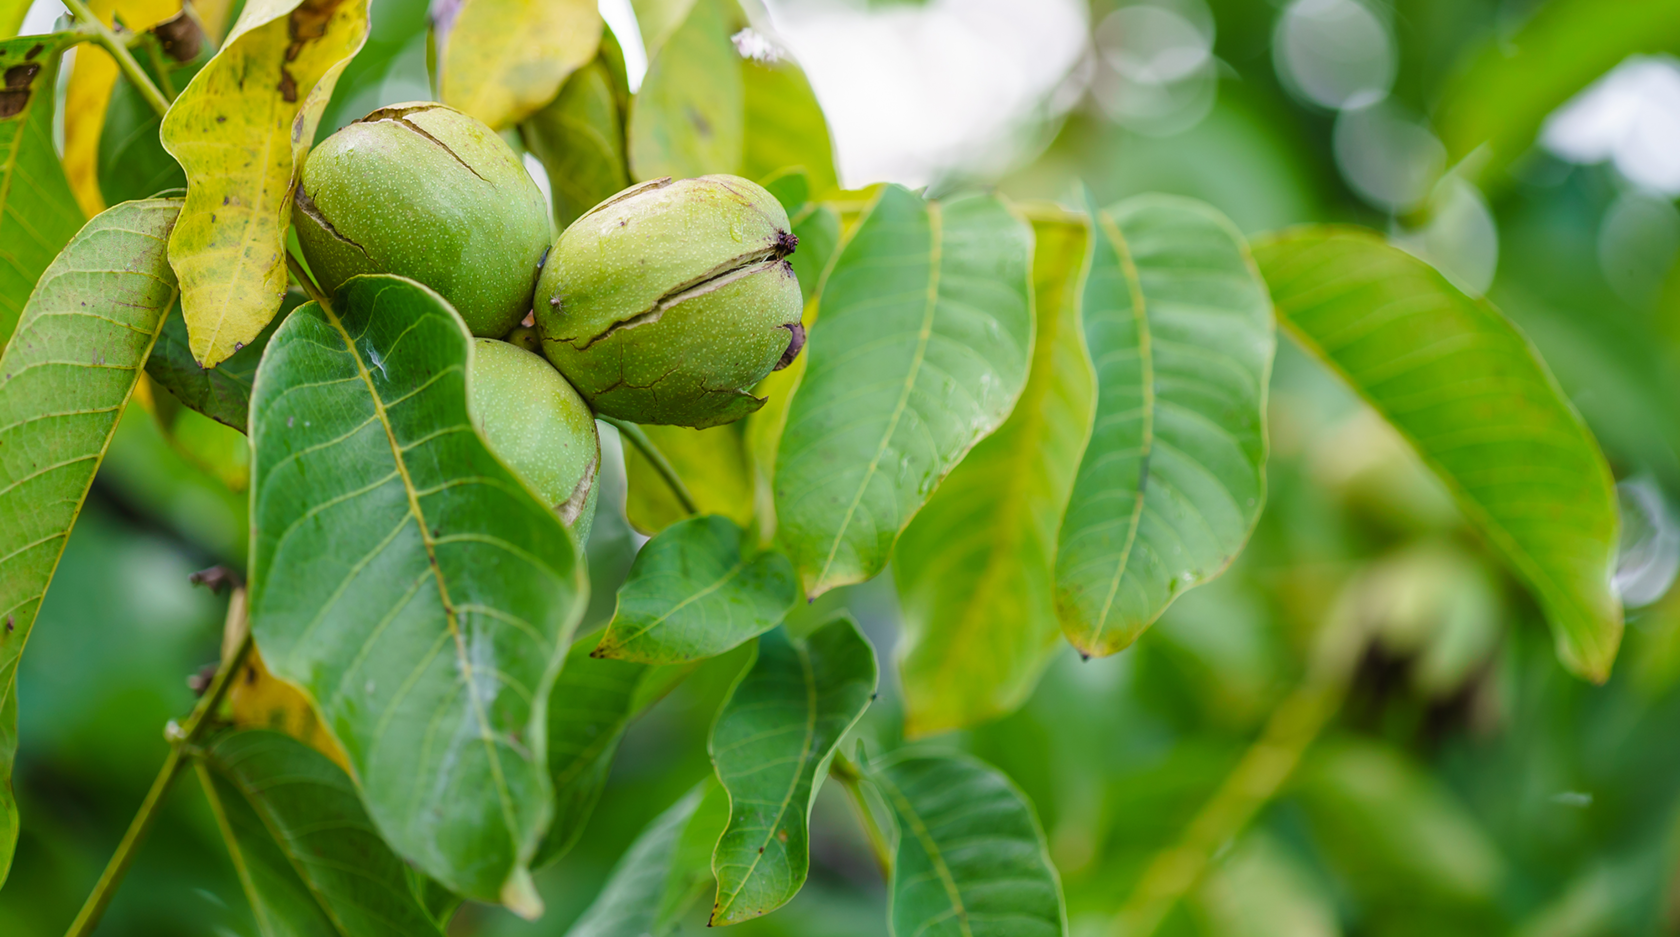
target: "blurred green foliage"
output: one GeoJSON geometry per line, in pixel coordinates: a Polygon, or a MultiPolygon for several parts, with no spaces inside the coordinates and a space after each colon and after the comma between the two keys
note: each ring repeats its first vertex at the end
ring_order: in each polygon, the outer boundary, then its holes
{"type": "MultiPolygon", "coordinates": [[[[1208,877],[1168,917],[1161,933],[1175,935],[1638,935],[1680,932],[1680,597],[1629,611],[1627,640],[1610,682],[1595,688],[1562,671],[1534,602],[1466,528],[1435,482],[1351,394],[1285,340],[1273,374],[1269,502],[1249,546],[1226,576],[1184,597],[1125,654],[1085,663],[1063,646],[1027,706],[995,722],[925,744],[970,751],[1006,771],[1036,805],[1062,876],[1074,935],[1103,935],[1153,856],[1174,844],[1323,646],[1341,641],[1358,663],[1343,709],[1274,803],[1216,856],[1208,877]]],[[[191,707],[187,678],[216,657],[223,600],[188,585],[193,569],[244,560],[244,500],[178,454],[137,408],[123,422],[42,612],[20,674],[22,839],[11,879],[0,893],[0,935],[58,934],[75,913],[164,755],[163,724],[191,707]]],[[[1500,244],[1491,297],[1535,342],[1623,478],[1649,476],[1672,502],[1680,493],[1680,267],[1640,303],[1617,290],[1598,261],[1601,223],[1629,186],[1607,166],[1574,166],[1530,150],[1488,189],[1500,244]]],[[[1277,76],[1271,39],[1281,3],[1211,0],[1220,77],[1213,109],[1191,129],[1161,139],[1123,128],[1087,99],[1045,132],[1043,149],[1001,182],[1011,197],[1066,199],[1083,179],[1101,203],[1159,190],[1207,200],[1249,234],[1309,221],[1352,221],[1391,231],[1399,222],[1361,200],[1337,171],[1332,112],[1296,101],[1277,76]]],[[[601,802],[577,847],[537,878],[549,912],[535,924],[469,904],[450,928],[457,935],[559,935],[584,910],[631,839],[708,773],[706,730],[746,656],[738,651],[710,661],[629,729],[601,802]]],[[[99,933],[196,935],[257,933],[201,793],[181,783],[99,933]]],[[[783,911],[734,928],[743,937],[884,935],[886,890],[836,784],[824,787],[813,812],[811,881],[783,911]]],[[[1393,97],[1416,114],[1431,114],[1465,65],[1515,35],[1540,0],[1401,0],[1383,7],[1399,52],[1393,97]]],[[[404,88],[426,93],[424,0],[374,0],[373,35],[341,81],[319,132],[324,136],[404,88]]],[[[882,654],[881,696],[862,721],[866,751],[896,745],[903,719],[891,657],[898,619],[889,576],[826,594],[789,621],[795,633],[848,608],[882,654]]],[[[610,443],[590,557],[596,597],[580,633],[603,624],[639,539],[623,518],[623,466],[610,443]]],[[[1092,24],[1118,4],[1093,0],[1092,24]]]]}

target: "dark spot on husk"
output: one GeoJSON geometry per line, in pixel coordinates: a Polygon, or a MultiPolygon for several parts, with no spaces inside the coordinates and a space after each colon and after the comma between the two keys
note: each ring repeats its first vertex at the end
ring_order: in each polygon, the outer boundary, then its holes
{"type": "Polygon", "coordinates": [[[796,250],[799,240],[797,236],[788,231],[779,231],[775,239],[772,256],[776,259],[782,259],[792,255],[796,250]]]}
{"type": "Polygon", "coordinates": [[[789,343],[773,369],[777,371],[784,369],[792,364],[798,357],[806,341],[806,331],[802,323],[797,322],[780,326],[790,332],[789,343]]]}

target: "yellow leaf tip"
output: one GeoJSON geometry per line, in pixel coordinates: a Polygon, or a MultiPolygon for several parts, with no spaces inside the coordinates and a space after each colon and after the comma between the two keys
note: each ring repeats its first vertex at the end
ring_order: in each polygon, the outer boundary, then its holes
{"type": "Polygon", "coordinates": [[[536,920],[543,914],[544,906],[528,870],[520,866],[508,879],[502,888],[500,896],[502,903],[511,911],[526,920],[536,920]]]}

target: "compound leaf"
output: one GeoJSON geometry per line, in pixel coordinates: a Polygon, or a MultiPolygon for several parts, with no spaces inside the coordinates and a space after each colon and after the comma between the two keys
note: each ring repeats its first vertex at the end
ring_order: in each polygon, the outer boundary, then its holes
{"type": "Polygon", "coordinates": [[[595,58],[602,34],[602,22],[594,0],[463,0],[455,19],[439,37],[443,50],[438,69],[441,101],[497,129],[517,123],[552,101],[569,75],[595,58]]]}
{"type": "Polygon", "coordinates": [[[204,749],[196,767],[261,932],[270,937],[297,935],[391,937],[443,934],[428,911],[416,898],[406,866],[380,838],[364,810],[351,778],[327,757],[291,737],[266,730],[225,732],[204,749]]]}
{"type": "Polygon", "coordinates": [[[70,532],[177,288],[165,257],[165,242],[182,205],[177,199],[126,203],[101,214],[79,231],[43,275],[25,307],[16,334],[0,356],[0,882],[9,868],[18,832],[17,806],[12,794],[11,771],[17,748],[17,672],[21,654],[70,532]]]}
{"type": "Polygon", "coordinates": [[[1617,504],[1611,472],[1593,438],[1528,340],[1491,303],[1464,295],[1436,270],[1371,233],[1348,227],[1316,226],[1281,232],[1256,244],[1255,255],[1270,284],[1279,320],[1306,350],[1337,373],[1401,433],[1453,493],[1469,522],[1533,589],[1552,627],[1558,656],[1573,672],[1599,683],[1607,679],[1623,630],[1622,609],[1610,586],[1618,535],[1617,504]]]}
{"type": "Polygon", "coordinates": [[[553,805],[541,709],[587,599],[580,551],[562,522],[490,453],[468,419],[466,391],[472,344],[459,316],[431,290],[400,277],[367,275],[346,282],[328,310],[311,302],[292,313],[274,336],[259,369],[251,406],[253,466],[251,624],[271,671],[308,691],[346,753],[377,827],[397,852],[455,892],[532,915],[541,909],[526,870],[547,826],[553,805]]]}
{"type": "Polygon", "coordinates": [[[895,937],[1058,937],[1067,933],[1066,914],[1058,875],[1050,860],[1042,831],[1030,804],[1015,786],[997,770],[964,755],[911,756],[893,758],[873,768],[870,776],[880,788],[900,827],[890,889],[890,924],[895,937]]]}
{"type": "Polygon", "coordinates": [[[641,548],[620,591],[617,611],[594,655],[657,665],[693,661],[721,654],[778,625],[798,599],[798,586],[789,561],[778,552],[757,550],[750,535],[726,517],[706,515],[684,520],[665,529],[641,548]]]}
{"type": "Polygon", "coordinates": [[[779,532],[810,595],[868,579],[883,569],[901,531],[970,448],[1004,422],[1025,384],[1034,338],[1030,280],[1031,228],[995,196],[970,196],[942,203],[925,201],[901,186],[886,186],[828,267],[810,331],[805,367],[781,433],[774,482],[779,532]]]}
{"type": "Polygon", "coordinates": [[[714,851],[711,865],[718,884],[710,925],[733,924],[766,914],[790,901],[804,883],[809,869],[809,813],[836,746],[869,706],[877,684],[877,666],[872,646],[848,617],[831,620],[799,642],[789,638],[784,629],[773,630],[759,637],[756,661],[739,679],[719,712],[708,742],[716,774],[730,797],[730,820],[714,851]]]}
{"type": "Polygon", "coordinates": [[[1059,536],[1056,576],[1056,604],[1069,640],[1086,656],[1110,655],[1128,646],[1183,592],[1220,574],[1243,546],[1263,506],[1266,448],[1265,403],[1275,338],[1266,291],[1240,234],[1224,217],[1201,203],[1173,197],[1142,196],[1103,212],[1093,207],[1092,265],[1083,294],[1084,335],[1097,374],[1096,422],[1081,462],[1059,536]]]}
{"type": "Polygon", "coordinates": [[[959,464],[905,531],[894,554],[893,571],[904,621],[898,658],[904,697],[906,734],[913,737],[971,726],[1016,709],[1029,695],[1061,634],[1053,597],[1057,532],[1090,431],[1096,384],[1081,332],[1080,293],[1087,264],[1088,226],[1077,219],[1035,222],[1034,283],[1037,331],[1032,368],[1023,394],[1008,420],[959,464]]]}
{"type": "Polygon", "coordinates": [[[340,73],[361,47],[368,33],[368,0],[250,0],[222,47],[173,103],[161,126],[162,145],[181,165],[188,180],[186,206],[171,238],[170,261],[181,281],[183,307],[193,357],[202,367],[213,367],[254,341],[278,312],[287,284],[284,254],[296,177],[340,73]]]}
{"type": "Polygon", "coordinates": [[[76,41],[74,34],[60,33],[47,36],[32,36],[0,42],[0,75],[4,75],[4,90],[0,92],[0,348],[11,335],[40,276],[85,221],[53,146],[54,90],[62,51],[76,41]]]}

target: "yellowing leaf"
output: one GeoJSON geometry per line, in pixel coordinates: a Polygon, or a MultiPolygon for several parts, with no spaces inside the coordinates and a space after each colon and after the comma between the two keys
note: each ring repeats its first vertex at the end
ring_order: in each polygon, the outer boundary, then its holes
{"type": "MultiPolygon", "coordinates": [[[[723,515],[745,527],[751,522],[753,511],[753,485],[740,426],[730,425],[697,430],[686,427],[649,425],[643,428],[686,485],[701,513],[723,515]]],[[[670,487],[634,445],[625,444],[624,451],[628,486],[626,508],[628,519],[637,530],[650,536],[689,516],[670,487]]]]}
{"type": "Polygon", "coordinates": [[[528,117],[554,98],[567,77],[595,57],[603,26],[594,0],[466,0],[449,30],[440,65],[439,83],[443,102],[499,129],[528,117]]]}
{"type": "Polygon", "coordinates": [[[32,4],[29,0],[0,0],[0,39],[8,39],[16,36],[32,4]]]}
{"type": "MultiPolygon", "coordinates": [[[[78,203],[86,216],[96,215],[106,207],[98,185],[97,172],[99,141],[108,105],[119,71],[115,60],[105,51],[92,43],[85,43],[78,49],[66,94],[63,163],[78,203]]],[[[181,12],[181,0],[91,0],[88,7],[108,25],[112,24],[114,13],[131,32],[143,32],[181,12]]]]}
{"type": "Polygon", "coordinates": [[[296,175],[339,74],[362,45],[368,32],[368,0],[251,0],[222,48],[174,103],[162,126],[162,144],[184,167],[189,183],[186,206],[170,240],[170,261],[179,278],[191,350],[201,367],[213,367],[255,338],[278,311],[286,286],[284,252],[296,175]]]}

